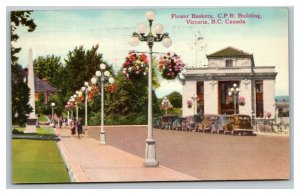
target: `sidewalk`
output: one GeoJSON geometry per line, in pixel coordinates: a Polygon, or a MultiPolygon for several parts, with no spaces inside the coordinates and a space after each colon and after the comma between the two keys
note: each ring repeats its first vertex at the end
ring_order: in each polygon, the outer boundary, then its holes
{"type": "Polygon", "coordinates": [[[58,146],[69,170],[72,182],[123,182],[146,181],[186,181],[199,180],[193,177],[176,171],[163,166],[160,166],[156,168],[147,168],[143,167],[144,159],[116,148],[109,145],[101,145],[98,141],[88,137],[85,134],[80,140],[76,137],[71,137],[69,129],[55,129],[56,134],[60,137],[61,141],[58,142],[58,146]]]}

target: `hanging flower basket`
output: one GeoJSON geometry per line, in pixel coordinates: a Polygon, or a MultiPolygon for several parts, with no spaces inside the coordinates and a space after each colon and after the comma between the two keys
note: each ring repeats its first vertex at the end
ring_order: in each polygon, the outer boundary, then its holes
{"type": "Polygon", "coordinates": [[[160,57],[158,65],[161,73],[162,77],[166,79],[171,80],[175,79],[180,72],[185,66],[181,59],[177,54],[168,52],[166,55],[160,57]]]}
{"type": "Polygon", "coordinates": [[[110,93],[110,94],[114,93],[116,89],[116,85],[113,83],[114,84],[106,85],[104,88],[104,89],[106,93],[110,93]]]}
{"type": "Polygon", "coordinates": [[[232,103],[233,103],[233,97],[231,96],[227,96],[226,101],[227,106],[228,105],[232,103]]]}
{"type": "Polygon", "coordinates": [[[241,106],[244,106],[245,104],[245,98],[242,96],[240,96],[238,100],[238,104],[241,106]]]}
{"type": "Polygon", "coordinates": [[[148,69],[148,60],[147,55],[143,54],[138,54],[133,51],[131,51],[126,58],[125,62],[123,64],[123,73],[127,80],[134,78],[139,78],[142,76],[143,76],[147,75],[148,69]]]}
{"type": "Polygon", "coordinates": [[[93,98],[93,97],[99,93],[100,91],[99,87],[96,85],[92,85],[92,87],[90,91],[88,93],[88,101],[90,102],[93,98]]]}
{"type": "Polygon", "coordinates": [[[267,112],[266,115],[267,118],[269,118],[273,115],[269,112],[267,112]]]}
{"type": "Polygon", "coordinates": [[[187,106],[188,108],[192,108],[192,105],[193,103],[191,99],[188,99],[187,102],[187,106]]]}

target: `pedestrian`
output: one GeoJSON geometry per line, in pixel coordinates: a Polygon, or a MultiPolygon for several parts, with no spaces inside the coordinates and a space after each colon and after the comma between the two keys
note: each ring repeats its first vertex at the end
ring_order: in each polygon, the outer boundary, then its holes
{"type": "Polygon", "coordinates": [[[80,139],[80,133],[81,135],[83,130],[82,123],[82,118],[79,118],[77,123],[77,127],[78,139],[80,139]]]}
{"type": "Polygon", "coordinates": [[[72,137],[73,136],[75,136],[76,130],[76,120],[73,118],[70,122],[70,128],[72,137]]]}

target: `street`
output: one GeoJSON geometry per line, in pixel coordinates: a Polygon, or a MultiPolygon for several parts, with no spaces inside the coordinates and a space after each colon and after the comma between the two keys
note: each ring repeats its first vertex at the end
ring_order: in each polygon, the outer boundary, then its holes
{"type": "MultiPolygon", "coordinates": [[[[178,131],[154,129],[154,138],[156,141],[156,151],[157,159],[161,165],[203,180],[245,180],[278,179],[288,179],[290,176],[290,144],[289,137],[285,136],[260,135],[254,136],[239,136],[223,135],[185,131],[178,131]]],[[[114,127],[104,127],[107,134],[107,144],[138,156],[144,158],[145,152],[145,140],[147,136],[147,126],[116,126],[114,127]]],[[[99,141],[99,133],[100,127],[89,127],[89,136],[99,141]]]]}

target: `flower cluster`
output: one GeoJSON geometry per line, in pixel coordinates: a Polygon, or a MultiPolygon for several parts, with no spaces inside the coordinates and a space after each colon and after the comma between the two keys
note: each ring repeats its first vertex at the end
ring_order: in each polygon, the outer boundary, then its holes
{"type": "Polygon", "coordinates": [[[240,106],[244,106],[245,104],[245,98],[243,96],[239,96],[238,103],[240,106]]]}
{"type": "Polygon", "coordinates": [[[168,80],[175,79],[178,74],[185,66],[181,59],[177,54],[168,52],[166,55],[160,57],[159,62],[159,69],[163,78],[168,79],[168,80]]]}
{"type": "Polygon", "coordinates": [[[123,73],[128,81],[131,78],[136,78],[147,74],[148,68],[148,60],[147,55],[143,54],[138,54],[133,51],[131,51],[126,58],[125,62],[123,64],[123,73]]]}
{"type": "Polygon", "coordinates": [[[88,93],[88,100],[89,102],[92,101],[92,98],[99,93],[100,90],[98,86],[96,85],[92,85],[92,87],[90,91],[88,93]]]}
{"type": "Polygon", "coordinates": [[[269,119],[272,115],[272,113],[268,112],[266,114],[267,119],[268,117],[269,119]]]}
{"type": "Polygon", "coordinates": [[[116,85],[114,83],[106,86],[105,86],[104,90],[106,91],[104,92],[110,93],[114,93],[116,89],[116,85]]]}
{"type": "Polygon", "coordinates": [[[226,101],[227,106],[228,105],[232,103],[233,103],[233,97],[231,96],[227,96],[226,101]]]}
{"type": "Polygon", "coordinates": [[[191,99],[188,99],[187,102],[187,107],[190,108],[191,108],[193,103],[191,99]]]}
{"type": "Polygon", "coordinates": [[[84,97],[81,91],[78,93],[78,95],[76,101],[77,102],[83,102],[84,101],[84,97]]]}

